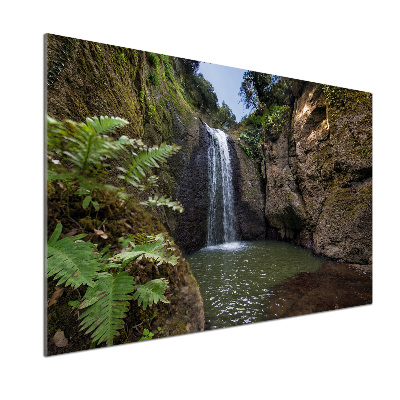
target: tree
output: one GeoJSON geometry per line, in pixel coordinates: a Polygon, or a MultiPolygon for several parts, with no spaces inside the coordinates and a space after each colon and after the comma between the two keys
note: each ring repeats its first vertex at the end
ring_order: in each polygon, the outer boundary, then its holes
{"type": "Polygon", "coordinates": [[[280,77],[276,75],[261,73],[253,71],[246,71],[244,74],[243,79],[239,93],[242,102],[245,104],[246,108],[267,108],[274,104],[281,105],[287,105],[290,103],[293,92],[293,87],[298,81],[290,78],[280,77]]]}
{"type": "Polygon", "coordinates": [[[196,74],[198,71],[200,64],[200,62],[195,60],[188,59],[182,58],[183,68],[184,72],[188,74],[196,74]]]}
{"type": "Polygon", "coordinates": [[[229,129],[233,127],[236,123],[236,117],[233,113],[232,111],[227,104],[223,101],[221,107],[219,108],[215,118],[213,122],[214,126],[223,129],[229,129]]]}

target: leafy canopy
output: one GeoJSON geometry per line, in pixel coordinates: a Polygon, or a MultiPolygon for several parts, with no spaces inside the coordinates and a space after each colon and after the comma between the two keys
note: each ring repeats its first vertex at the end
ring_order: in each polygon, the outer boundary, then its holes
{"type": "Polygon", "coordinates": [[[221,106],[216,114],[214,121],[214,126],[221,129],[227,130],[231,128],[236,125],[236,117],[233,113],[232,111],[227,104],[223,101],[221,106]]]}

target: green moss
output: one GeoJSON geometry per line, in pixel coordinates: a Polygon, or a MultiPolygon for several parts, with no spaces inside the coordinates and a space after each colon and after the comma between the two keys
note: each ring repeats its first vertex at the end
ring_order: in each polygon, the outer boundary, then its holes
{"type": "MultiPolygon", "coordinates": [[[[128,120],[130,124],[117,132],[132,137],[141,137],[146,144],[159,144],[164,141],[174,142],[173,116],[177,114],[185,127],[182,135],[200,122],[195,121],[193,111],[197,111],[176,75],[174,59],[167,56],[156,55],[155,65],[145,52],[78,40],[71,54],[71,58],[59,75],[59,80],[49,87],[48,100],[48,110],[50,115],[58,119],[68,118],[82,122],[87,116],[100,115],[114,115],[128,120]],[[147,80],[149,72],[155,74],[159,80],[157,85],[147,80]],[[161,79],[163,73],[166,79],[161,79]]],[[[122,202],[102,194],[96,199],[101,206],[98,212],[92,211],[89,216],[82,212],[82,198],[72,199],[69,206],[74,220],[69,219],[64,208],[56,206],[62,195],[62,189],[56,186],[49,190],[49,232],[53,232],[56,222],[61,221],[67,232],[78,229],[78,233],[87,233],[85,239],[97,244],[100,251],[107,244],[118,244],[119,237],[135,233],[155,234],[167,231],[155,213],[146,210],[134,202],[122,202]],[[104,229],[109,239],[102,239],[94,233],[94,229],[104,229]]],[[[142,262],[132,268],[132,275],[141,283],[157,277],[167,277],[170,283],[170,287],[166,297],[171,301],[168,305],[157,305],[157,313],[152,309],[145,312],[139,308],[130,311],[126,322],[126,327],[116,341],[116,344],[138,340],[132,327],[142,323],[141,328],[146,327],[154,332],[157,326],[161,326],[162,330],[156,334],[160,336],[186,333],[186,323],[195,314],[189,306],[185,306],[189,312],[187,317],[181,305],[183,294],[179,292],[179,288],[186,284],[185,279],[190,273],[188,264],[182,259],[177,267],[142,262]],[[151,326],[157,321],[156,327],[151,326]]],[[[175,180],[167,169],[160,174],[160,185],[168,195],[175,196],[175,180]]],[[[62,306],[62,316],[52,316],[51,334],[61,327],[57,320],[69,319],[71,308],[62,306]]],[[[61,42],[60,37],[51,34],[49,40],[56,49],[61,42]]],[[[74,325],[71,336],[81,337],[78,333],[78,325],[74,325]]],[[[69,297],[74,301],[78,294],[69,297]]],[[[175,249],[176,255],[180,254],[179,249],[175,249]]],[[[91,337],[83,335],[89,342],[91,337]]]]}
{"type": "Polygon", "coordinates": [[[149,54],[148,52],[148,57],[150,61],[150,65],[156,69],[158,73],[158,69],[159,65],[160,64],[158,55],[154,53],[150,52],[149,54]]]}
{"type": "Polygon", "coordinates": [[[340,109],[344,107],[346,105],[348,93],[348,90],[340,87],[333,86],[327,85],[323,85],[323,91],[326,97],[327,102],[330,107],[340,109]]]}
{"type": "Polygon", "coordinates": [[[332,210],[332,214],[336,218],[344,218],[344,220],[351,220],[363,213],[365,209],[371,205],[372,197],[372,182],[368,182],[361,189],[357,190],[353,188],[338,188],[332,191],[330,197],[326,200],[325,206],[332,210]]]}

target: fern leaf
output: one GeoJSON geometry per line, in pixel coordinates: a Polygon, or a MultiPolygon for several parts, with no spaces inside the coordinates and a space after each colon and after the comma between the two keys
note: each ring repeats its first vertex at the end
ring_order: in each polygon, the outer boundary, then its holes
{"type": "Polygon", "coordinates": [[[114,275],[106,273],[100,274],[95,288],[89,288],[85,294],[83,301],[79,307],[81,309],[88,308],[80,315],[81,323],[81,330],[86,330],[86,333],[90,333],[94,343],[100,344],[106,340],[107,346],[112,345],[114,337],[119,335],[119,331],[124,325],[123,319],[129,309],[129,302],[132,298],[131,294],[134,289],[134,278],[125,271],[114,275]]]}
{"type": "Polygon", "coordinates": [[[155,279],[148,282],[143,285],[136,286],[136,290],[133,295],[133,299],[138,301],[138,305],[141,306],[141,304],[144,311],[148,305],[156,304],[159,300],[164,303],[170,303],[163,294],[168,286],[168,281],[163,278],[160,279],[155,279]]]}
{"type": "Polygon", "coordinates": [[[49,170],[48,169],[47,178],[47,179],[49,182],[57,180],[61,180],[65,182],[66,184],[70,183],[76,179],[76,178],[75,174],[69,173],[68,172],[64,173],[59,173],[55,171],[49,170]]]}
{"type": "Polygon", "coordinates": [[[99,116],[101,118],[96,117],[86,118],[86,124],[94,129],[95,133],[102,135],[107,133],[111,133],[115,128],[124,126],[130,122],[118,117],[99,116]]]}
{"type": "Polygon", "coordinates": [[[60,223],[58,223],[54,231],[48,241],[48,246],[53,246],[54,244],[58,239],[61,234],[62,230],[62,224],[60,223]]]}
{"type": "MultiPolygon", "coordinates": [[[[136,187],[139,187],[140,182],[146,177],[146,173],[151,173],[152,168],[159,168],[161,164],[166,164],[167,158],[179,151],[180,147],[176,145],[168,145],[164,143],[162,145],[149,148],[142,146],[135,152],[133,150],[126,163],[126,169],[121,169],[126,175],[121,177],[136,187]]],[[[140,188],[144,189],[143,184],[140,188]]]]}
{"type": "Polygon", "coordinates": [[[154,242],[141,245],[137,245],[130,251],[123,252],[118,254],[112,258],[112,260],[122,262],[122,267],[126,266],[130,262],[142,256],[150,260],[153,260],[159,265],[163,263],[173,265],[177,265],[178,261],[178,257],[173,256],[172,252],[168,252],[165,247],[165,244],[162,239],[160,239],[154,242]]]}
{"type": "Polygon", "coordinates": [[[116,127],[125,126],[128,122],[120,118],[102,116],[99,118],[95,117],[86,119],[86,123],[79,123],[69,120],[60,122],[48,117],[47,132],[48,130],[48,141],[49,149],[56,148],[65,148],[62,154],[67,156],[69,160],[77,167],[77,172],[82,174],[93,171],[104,166],[104,161],[108,158],[115,158],[122,152],[124,148],[123,144],[118,141],[114,141],[104,136],[105,133],[111,133],[116,127]],[[64,139],[65,145],[60,145],[64,139]]]}
{"type": "Polygon", "coordinates": [[[65,284],[65,286],[71,285],[72,287],[77,288],[82,285],[95,286],[94,280],[97,276],[97,272],[100,267],[100,257],[95,251],[95,246],[90,242],[84,242],[79,240],[86,235],[78,235],[74,237],[68,237],[58,240],[62,230],[62,225],[59,223],[50,238],[47,245],[47,266],[48,276],[58,281],[57,285],[65,284]]]}
{"type": "Polygon", "coordinates": [[[183,207],[181,203],[177,201],[172,201],[171,199],[164,196],[160,197],[156,195],[152,197],[149,197],[147,201],[144,201],[140,203],[140,204],[148,206],[166,206],[173,209],[175,211],[179,211],[181,214],[184,210],[183,207]]]}

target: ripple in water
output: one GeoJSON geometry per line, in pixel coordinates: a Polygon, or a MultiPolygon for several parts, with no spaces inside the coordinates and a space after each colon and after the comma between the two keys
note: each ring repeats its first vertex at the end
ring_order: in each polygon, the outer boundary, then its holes
{"type": "Polygon", "coordinates": [[[307,250],[284,242],[262,241],[254,242],[232,242],[207,247],[187,257],[194,275],[199,285],[203,297],[206,319],[209,323],[211,329],[225,327],[266,320],[265,306],[271,293],[272,287],[299,272],[314,272],[321,266],[324,260],[315,256],[307,250]]]}

